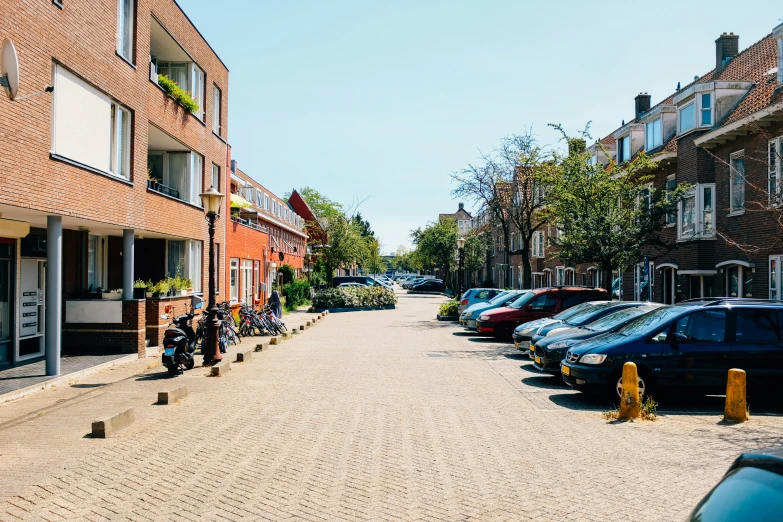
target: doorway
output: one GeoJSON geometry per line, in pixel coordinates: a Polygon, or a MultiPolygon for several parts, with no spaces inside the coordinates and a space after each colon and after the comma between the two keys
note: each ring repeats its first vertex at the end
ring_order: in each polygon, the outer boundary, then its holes
{"type": "Polygon", "coordinates": [[[13,240],[5,240],[0,237],[0,241],[10,241],[0,243],[0,366],[7,364],[12,362],[12,327],[13,313],[12,309],[14,301],[14,278],[12,277],[13,267],[13,260],[15,252],[15,245],[13,240]]]}
{"type": "Polygon", "coordinates": [[[38,259],[22,258],[20,264],[20,281],[21,281],[19,342],[15,350],[15,361],[18,362],[44,355],[45,308],[45,271],[46,261],[38,259]]]}

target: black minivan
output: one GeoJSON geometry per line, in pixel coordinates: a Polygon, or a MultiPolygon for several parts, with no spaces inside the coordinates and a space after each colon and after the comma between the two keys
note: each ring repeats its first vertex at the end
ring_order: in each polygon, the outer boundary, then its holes
{"type": "Polygon", "coordinates": [[[653,310],[616,331],[600,335],[572,346],[560,366],[563,379],[568,385],[581,390],[600,389],[619,395],[622,367],[625,362],[634,362],[638,366],[640,391],[650,394],[652,389],[676,387],[704,393],[725,393],[728,368],[739,368],[746,372],[748,390],[775,390],[775,383],[783,377],[783,302],[735,298],[720,298],[713,300],[686,302],[653,310]]]}

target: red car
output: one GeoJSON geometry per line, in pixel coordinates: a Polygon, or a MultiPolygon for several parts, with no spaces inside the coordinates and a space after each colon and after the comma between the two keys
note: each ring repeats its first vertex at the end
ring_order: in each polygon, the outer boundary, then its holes
{"type": "Polygon", "coordinates": [[[525,292],[515,301],[507,307],[499,308],[483,312],[479,317],[476,324],[479,333],[492,335],[499,339],[510,338],[515,327],[525,322],[552,316],[566,309],[586,301],[609,300],[610,296],[606,290],[598,288],[576,287],[552,287],[550,288],[542,288],[525,292]]]}

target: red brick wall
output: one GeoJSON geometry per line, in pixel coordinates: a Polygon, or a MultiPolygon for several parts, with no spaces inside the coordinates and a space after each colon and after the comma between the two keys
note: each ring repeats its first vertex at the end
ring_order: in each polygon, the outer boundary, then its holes
{"type": "MultiPolygon", "coordinates": [[[[209,186],[212,162],[221,166],[221,192],[226,193],[226,150],[228,94],[228,71],[173,0],[137,0],[134,68],[116,54],[116,0],[69,0],[61,10],[50,2],[13,2],[0,10],[0,34],[13,40],[18,51],[22,80],[19,95],[40,90],[52,81],[52,63],[57,61],[91,84],[118,100],[133,112],[133,135],[131,157],[131,185],[50,158],[52,95],[43,95],[26,100],[12,102],[0,95],[0,203],[63,215],[66,229],[71,218],[81,218],[137,230],[204,240],[204,289],[207,275],[207,226],[201,209],[148,191],[146,185],[148,121],[204,156],[205,187],[209,186]],[[180,107],[149,80],[148,65],[151,14],[157,18],[206,73],[206,117],[203,123],[180,107]],[[211,130],[213,82],[222,89],[222,138],[215,136],[211,130]]],[[[225,228],[217,227],[216,241],[225,245],[225,228]]],[[[4,217],[13,218],[9,211],[4,217]]]]}
{"type": "MultiPolygon", "coordinates": [[[[179,315],[185,314],[190,310],[191,296],[179,296],[177,297],[151,298],[146,300],[143,324],[146,325],[146,336],[150,341],[149,346],[160,346],[162,342],[164,332],[171,323],[171,319],[179,315]],[[170,319],[161,319],[160,314],[167,314],[170,319]]],[[[193,326],[195,331],[195,323],[193,326]]]]}
{"type": "Polygon", "coordinates": [[[145,300],[140,300],[122,301],[122,322],[118,324],[112,323],[91,323],[65,324],[62,333],[62,354],[77,353],[109,353],[113,352],[132,353],[138,353],[140,358],[146,356],[145,343],[145,300]]]}

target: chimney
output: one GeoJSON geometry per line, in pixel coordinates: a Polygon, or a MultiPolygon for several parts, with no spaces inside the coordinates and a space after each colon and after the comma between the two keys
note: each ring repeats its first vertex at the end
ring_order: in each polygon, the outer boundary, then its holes
{"type": "Polygon", "coordinates": [[[734,33],[724,33],[719,38],[715,40],[716,46],[716,69],[720,69],[724,67],[727,62],[739,54],[739,35],[734,35],[734,33]]]}
{"type": "Polygon", "coordinates": [[[637,119],[645,113],[649,111],[651,106],[651,96],[646,93],[639,93],[635,98],[635,114],[637,119]]]}
{"type": "Polygon", "coordinates": [[[230,169],[232,173],[236,173],[236,171],[237,161],[232,159],[231,161],[230,168],[230,169]]]}
{"type": "Polygon", "coordinates": [[[464,203],[461,202],[457,205],[459,206],[459,210],[464,210],[464,203]]]}

